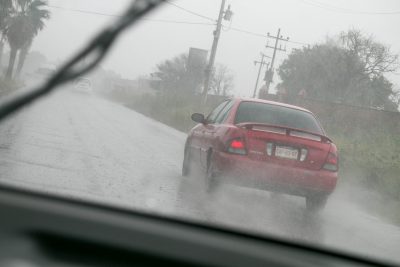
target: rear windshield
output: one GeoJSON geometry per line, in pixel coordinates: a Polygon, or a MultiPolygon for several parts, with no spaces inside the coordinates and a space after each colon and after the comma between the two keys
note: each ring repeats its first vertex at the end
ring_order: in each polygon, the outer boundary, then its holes
{"type": "Polygon", "coordinates": [[[251,102],[242,102],[239,106],[236,116],[235,123],[251,122],[260,123],[300,129],[314,133],[323,134],[323,130],[321,128],[313,115],[307,112],[295,109],[272,104],[251,102]]]}

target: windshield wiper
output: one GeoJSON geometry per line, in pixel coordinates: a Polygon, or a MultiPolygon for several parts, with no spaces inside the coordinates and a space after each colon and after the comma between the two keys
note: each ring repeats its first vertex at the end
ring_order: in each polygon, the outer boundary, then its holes
{"type": "Polygon", "coordinates": [[[18,110],[22,107],[34,101],[56,89],[56,86],[60,85],[76,78],[92,70],[105,56],[113,43],[120,34],[132,24],[152,10],[165,0],[136,0],[129,6],[128,10],[113,23],[101,32],[85,47],[68,61],[42,86],[13,98],[3,102],[0,108],[0,121],[2,120],[12,113],[18,110]],[[84,60],[90,58],[87,63],[83,64],[84,60]]]}

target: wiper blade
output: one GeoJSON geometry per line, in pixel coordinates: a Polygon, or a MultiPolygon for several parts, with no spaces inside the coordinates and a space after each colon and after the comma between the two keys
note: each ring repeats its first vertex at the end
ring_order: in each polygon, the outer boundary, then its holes
{"type": "Polygon", "coordinates": [[[56,89],[57,86],[63,84],[80,76],[92,70],[105,56],[116,39],[122,32],[165,0],[135,0],[130,6],[127,11],[112,24],[105,29],[92,39],[90,43],[63,65],[44,85],[3,102],[0,108],[0,121],[4,119],[9,115],[24,106],[34,101],[56,89]],[[82,64],[83,60],[90,58],[90,63],[82,64]]]}

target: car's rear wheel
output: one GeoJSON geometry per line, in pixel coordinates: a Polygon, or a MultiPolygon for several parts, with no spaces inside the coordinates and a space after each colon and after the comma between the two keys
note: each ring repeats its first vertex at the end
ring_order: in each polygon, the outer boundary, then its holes
{"type": "Polygon", "coordinates": [[[207,165],[205,177],[205,188],[207,192],[213,192],[217,186],[216,182],[217,172],[216,174],[215,163],[215,157],[213,152],[211,150],[208,154],[207,161],[207,165]]]}
{"type": "Polygon", "coordinates": [[[326,205],[328,196],[326,195],[310,195],[306,197],[306,207],[308,211],[314,212],[318,212],[322,210],[326,205]]]}

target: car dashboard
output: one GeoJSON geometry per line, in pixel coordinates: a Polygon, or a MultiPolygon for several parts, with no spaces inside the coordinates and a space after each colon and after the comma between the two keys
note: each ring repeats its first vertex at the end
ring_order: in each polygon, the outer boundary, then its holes
{"type": "Polygon", "coordinates": [[[215,227],[208,226],[119,208],[57,197],[19,189],[0,186],[0,214],[2,214],[0,222],[0,266],[12,267],[17,266],[26,267],[71,266],[232,266],[391,266],[385,264],[336,252],[322,250],[318,248],[289,243],[283,240],[262,237],[215,227]]]}

